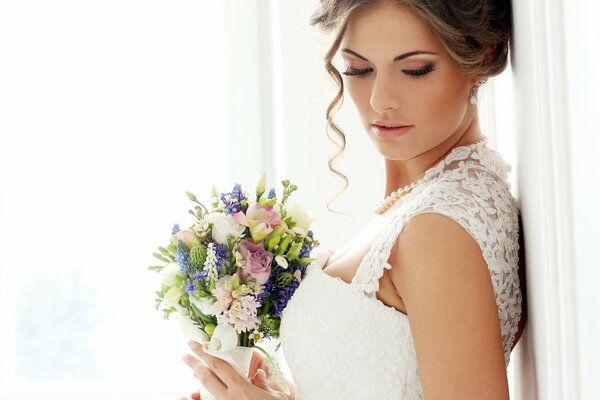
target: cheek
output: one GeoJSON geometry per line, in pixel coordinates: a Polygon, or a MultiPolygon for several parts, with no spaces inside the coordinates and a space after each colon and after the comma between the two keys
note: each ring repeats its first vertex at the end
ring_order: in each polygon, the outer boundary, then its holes
{"type": "Polygon", "coordinates": [[[428,81],[423,83],[419,88],[414,90],[413,113],[416,119],[416,123],[432,126],[441,125],[455,125],[464,118],[467,108],[467,81],[462,77],[451,74],[437,74],[437,76],[433,76],[428,81]]]}
{"type": "Polygon", "coordinates": [[[366,80],[348,78],[344,80],[344,87],[351,99],[360,115],[361,119],[365,120],[369,118],[372,109],[370,104],[371,90],[370,86],[366,80]]]}

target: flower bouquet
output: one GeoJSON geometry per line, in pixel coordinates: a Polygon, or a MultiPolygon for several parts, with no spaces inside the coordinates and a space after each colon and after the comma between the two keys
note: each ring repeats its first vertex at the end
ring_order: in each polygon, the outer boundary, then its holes
{"type": "MultiPolygon", "coordinates": [[[[298,188],[287,180],[282,181],[283,191],[279,202],[274,188],[264,197],[266,179],[263,173],[252,196],[236,183],[232,191],[218,194],[214,186],[209,200],[210,210],[197,200],[191,192],[185,192],[196,207],[188,212],[194,216],[194,222],[186,229],[181,230],[178,224],[173,225],[170,242],[166,247],[161,247],[153,255],[166,264],[148,268],[157,272],[161,279],[161,289],[156,292],[156,309],[162,308],[166,320],[175,311],[184,335],[209,346],[207,352],[228,362],[246,379],[254,347],[264,354],[273,378],[282,391],[289,394],[289,388],[276,362],[258,343],[265,338],[279,339],[280,315],[305,275],[306,267],[316,259],[310,257],[311,250],[319,244],[309,227],[315,218],[297,202],[288,202],[288,198],[298,188]]],[[[202,399],[213,398],[203,387],[202,399]]]]}

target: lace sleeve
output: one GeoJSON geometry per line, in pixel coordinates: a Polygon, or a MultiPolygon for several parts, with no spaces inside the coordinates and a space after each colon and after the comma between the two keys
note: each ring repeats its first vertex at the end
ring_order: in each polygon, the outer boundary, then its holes
{"type": "Polygon", "coordinates": [[[494,290],[499,317],[504,348],[505,365],[507,368],[510,358],[510,353],[521,314],[521,295],[518,271],[519,230],[518,223],[518,204],[511,194],[508,186],[494,174],[489,171],[476,167],[454,170],[434,185],[424,201],[404,218],[404,224],[412,217],[425,213],[437,213],[451,218],[462,226],[478,244],[488,267],[494,290]]]}

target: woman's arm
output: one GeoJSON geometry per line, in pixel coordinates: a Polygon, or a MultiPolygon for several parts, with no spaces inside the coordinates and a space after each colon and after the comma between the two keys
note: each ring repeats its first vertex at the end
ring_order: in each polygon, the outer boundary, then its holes
{"type": "Polygon", "coordinates": [[[405,303],[415,346],[419,371],[425,398],[429,400],[487,399],[492,400],[507,400],[509,395],[499,317],[489,270],[478,244],[460,224],[447,216],[434,213],[424,213],[411,218],[398,237],[392,251],[391,277],[405,303]]]}

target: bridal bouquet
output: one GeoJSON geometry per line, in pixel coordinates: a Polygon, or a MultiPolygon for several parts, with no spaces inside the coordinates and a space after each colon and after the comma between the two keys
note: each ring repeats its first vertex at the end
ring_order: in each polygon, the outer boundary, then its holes
{"type": "MultiPolygon", "coordinates": [[[[152,254],[165,264],[148,268],[159,273],[162,287],[156,293],[156,310],[161,308],[167,320],[172,313],[176,313],[184,335],[209,346],[207,352],[228,362],[243,376],[247,376],[253,347],[264,354],[274,380],[284,392],[289,393],[289,389],[275,360],[263,349],[257,345],[263,338],[279,338],[280,316],[288,301],[304,277],[306,268],[315,258],[310,257],[311,250],[319,244],[309,227],[315,218],[298,203],[288,201],[289,197],[298,188],[287,180],[282,181],[283,189],[280,201],[274,188],[265,196],[265,173],[256,186],[255,194],[246,193],[237,182],[231,192],[218,193],[213,186],[208,209],[190,192],[185,193],[196,206],[188,212],[194,216],[193,223],[183,230],[175,223],[168,245],[158,247],[159,251],[152,254]]],[[[210,398],[207,391],[202,398],[210,398]]]]}

